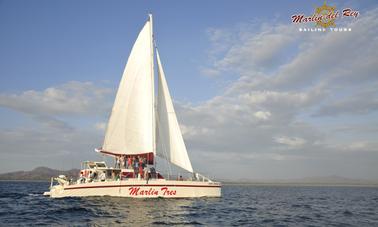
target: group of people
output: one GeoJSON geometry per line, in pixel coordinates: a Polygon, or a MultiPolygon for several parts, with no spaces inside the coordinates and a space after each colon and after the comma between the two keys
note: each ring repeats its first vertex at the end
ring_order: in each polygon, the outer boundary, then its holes
{"type": "Polygon", "coordinates": [[[123,156],[119,156],[121,157],[116,157],[115,166],[115,168],[120,168],[133,169],[134,171],[134,177],[138,177],[138,173],[141,178],[145,178],[148,177],[147,160],[145,157],[141,156],[128,156],[130,157],[123,156]]]}
{"type": "Polygon", "coordinates": [[[120,178],[120,172],[115,170],[82,170],[81,172],[80,170],[79,180],[78,178],[77,183],[83,183],[97,181],[101,181],[103,182],[110,179],[113,180],[119,180],[120,178]]]}

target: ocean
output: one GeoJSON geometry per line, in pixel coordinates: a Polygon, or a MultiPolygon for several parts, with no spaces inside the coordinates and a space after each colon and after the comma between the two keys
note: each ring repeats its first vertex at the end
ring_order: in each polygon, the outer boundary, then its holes
{"type": "Polygon", "coordinates": [[[378,188],[370,187],[288,186],[225,185],[222,187],[222,198],[168,199],[138,199],[103,197],[52,199],[41,194],[48,189],[50,183],[44,182],[0,182],[0,226],[25,226],[36,225],[59,226],[164,226],[168,225],[191,226],[378,226],[378,188]]]}

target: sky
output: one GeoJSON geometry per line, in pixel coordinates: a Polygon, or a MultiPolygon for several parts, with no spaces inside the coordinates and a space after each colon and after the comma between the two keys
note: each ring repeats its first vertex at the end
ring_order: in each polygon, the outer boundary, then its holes
{"type": "Polygon", "coordinates": [[[302,13],[310,16],[322,1],[103,1],[0,0],[0,173],[19,170],[30,170],[40,165],[58,169],[79,168],[81,160],[103,160],[93,149],[102,145],[106,125],[118,85],[131,48],[149,13],[154,15],[154,34],[186,145],[194,170],[203,174],[220,179],[288,179],[317,176],[336,176],[378,180],[378,51],[378,4],[374,1],[327,1],[328,5],[335,6],[339,10],[350,8],[360,11],[358,18],[338,18],[335,26],[351,28],[349,32],[299,32],[300,27],[314,28],[314,24],[296,25],[291,22],[291,15],[302,13]]]}

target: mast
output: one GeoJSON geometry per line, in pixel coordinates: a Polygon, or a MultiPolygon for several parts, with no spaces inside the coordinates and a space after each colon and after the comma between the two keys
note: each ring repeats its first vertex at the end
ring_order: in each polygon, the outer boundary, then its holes
{"type": "MultiPolygon", "coordinates": [[[[152,92],[152,126],[153,150],[153,154],[156,155],[156,131],[155,104],[155,98],[154,83],[155,85],[154,78],[154,44],[153,25],[153,20],[152,15],[150,12],[148,15],[149,17],[150,25],[151,43],[150,41],[151,59],[151,68],[152,92]]],[[[154,164],[155,166],[156,161],[155,157],[154,160],[154,164]]]]}

